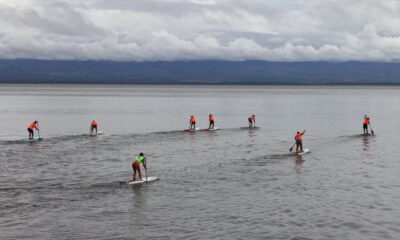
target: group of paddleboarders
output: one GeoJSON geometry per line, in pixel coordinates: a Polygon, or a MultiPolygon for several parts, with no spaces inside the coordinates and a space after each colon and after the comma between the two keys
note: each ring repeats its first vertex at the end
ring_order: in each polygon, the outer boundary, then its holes
{"type": "MultiPolygon", "coordinates": [[[[146,172],[146,177],[147,174],[146,158],[142,152],[137,155],[132,163],[133,177],[132,181],[142,181],[142,175],[141,171],[140,164],[142,164],[146,172]]],[[[296,148],[296,154],[303,152],[303,145],[302,138],[306,131],[304,129],[303,132],[297,131],[294,137],[296,148]]],[[[39,135],[39,122],[36,120],[29,124],[27,128],[29,135],[29,139],[33,139],[34,135],[34,130],[37,130],[39,135]]],[[[371,128],[370,124],[370,118],[365,114],[363,121],[363,134],[368,135],[369,133],[368,128],[371,128]]],[[[97,121],[93,120],[90,125],[90,134],[93,134],[94,130],[97,135],[97,121]]],[[[255,127],[255,115],[251,114],[248,119],[249,124],[249,128],[255,127]]],[[[196,118],[192,115],[189,121],[190,125],[190,129],[195,130],[196,124],[196,118]]],[[[210,112],[209,117],[209,129],[214,129],[214,116],[210,112]]],[[[294,144],[290,150],[291,152],[294,146],[294,144]]],[[[373,130],[371,129],[371,133],[374,134],[373,130]]]]}
{"type": "MultiPolygon", "coordinates": [[[[215,125],[215,122],[214,115],[210,113],[208,119],[209,117],[209,126],[208,128],[209,130],[214,129],[215,125]]],[[[196,130],[196,118],[192,115],[189,120],[190,128],[188,129],[192,130],[196,130]]],[[[255,116],[256,115],[252,114],[248,117],[249,124],[249,128],[255,127],[255,116]]]]}
{"type": "MultiPolygon", "coordinates": [[[[192,115],[189,120],[190,128],[190,130],[196,130],[196,118],[192,115]]],[[[214,129],[215,122],[214,119],[214,115],[210,113],[209,116],[209,125],[208,129],[211,130],[209,129],[214,129]]]]}
{"type": "MultiPolygon", "coordinates": [[[[29,124],[27,128],[28,133],[29,135],[29,139],[33,139],[34,137],[34,131],[35,129],[38,133],[40,139],[39,130],[38,123],[39,125],[39,123],[36,119],[35,121],[29,124]]],[[[97,135],[97,124],[96,120],[94,120],[91,122],[90,129],[90,135],[93,135],[93,131],[95,130],[95,135],[97,135]]]]}

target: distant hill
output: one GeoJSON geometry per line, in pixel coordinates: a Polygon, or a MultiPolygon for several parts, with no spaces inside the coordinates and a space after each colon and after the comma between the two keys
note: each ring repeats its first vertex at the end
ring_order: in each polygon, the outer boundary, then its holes
{"type": "Polygon", "coordinates": [[[400,63],[360,62],[278,62],[253,61],[234,62],[220,61],[188,61],[166,62],[124,62],[102,61],[55,61],[33,60],[0,60],[0,83],[106,83],[175,84],[400,84],[400,63]]]}

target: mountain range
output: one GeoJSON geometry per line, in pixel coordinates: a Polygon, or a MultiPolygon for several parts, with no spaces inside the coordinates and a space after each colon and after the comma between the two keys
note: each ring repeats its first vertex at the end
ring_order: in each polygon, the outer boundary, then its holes
{"type": "Polygon", "coordinates": [[[120,84],[368,84],[400,84],[400,63],[394,62],[277,62],[255,61],[239,61],[235,62],[223,61],[185,61],[163,62],[131,62],[97,61],[49,60],[38,60],[23,59],[19,60],[0,60],[0,83],[75,83],[120,84]]]}

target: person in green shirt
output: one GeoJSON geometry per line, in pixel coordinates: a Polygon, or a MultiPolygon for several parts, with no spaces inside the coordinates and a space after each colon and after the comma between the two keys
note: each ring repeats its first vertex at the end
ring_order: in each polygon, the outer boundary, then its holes
{"type": "Polygon", "coordinates": [[[147,170],[146,163],[146,157],[143,156],[145,155],[141,152],[135,159],[132,164],[133,172],[134,170],[133,176],[133,180],[131,181],[136,181],[136,174],[138,171],[139,178],[139,182],[142,178],[140,166],[140,163],[142,163],[145,170],[147,170]]]}

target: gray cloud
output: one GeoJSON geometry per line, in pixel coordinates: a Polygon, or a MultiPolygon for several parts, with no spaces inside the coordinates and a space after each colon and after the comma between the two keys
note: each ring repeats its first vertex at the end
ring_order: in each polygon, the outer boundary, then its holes
{"type": "Polygon", "coordinates": [[[342,61],[352,60],[371,61],[397,61],[400,57],[400,2],[393,0],[346,0],[318,0],[310,1],[288,0],[238,0],[234,1],[222,0],[112,0],[0,0],[0,58],[12,59],[18,58],[53,59],[131,60],[135,61],[220,59],[237,61],[242,60],[301,61],[329,60],[342,61]]]}

